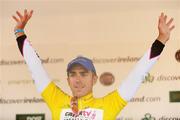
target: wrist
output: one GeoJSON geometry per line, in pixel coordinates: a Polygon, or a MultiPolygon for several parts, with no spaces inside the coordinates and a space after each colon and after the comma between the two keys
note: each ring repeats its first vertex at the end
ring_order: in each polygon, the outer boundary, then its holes
{"type": "Polygon", "coordinates": [[[25,35],[24,30],[22,29],[17,29],[13,32],[15,32],[16,38],[21,37],[19,36],[25,35]]]}
{"type": "Polygon", "coordinates": [[[160,35],[157,37],[157,41],[158,40],[165,45],[168,40],[169,39],[165,36],[160,35]]]}
{"type": "Polygon", "coordinates": [[[20,32],[15,34],[17,39],[19,37],[22,36],[26,34],[24,32],[20,32]]]}

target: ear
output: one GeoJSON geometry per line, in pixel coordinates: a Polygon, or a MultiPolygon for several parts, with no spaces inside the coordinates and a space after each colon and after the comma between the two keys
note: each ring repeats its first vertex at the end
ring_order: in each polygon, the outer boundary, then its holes
{"type": "Polygon", "coordinates": [[[95,85],[97,81],[98,77],[97,75],[93,75],[93,85],[95,85]]]}

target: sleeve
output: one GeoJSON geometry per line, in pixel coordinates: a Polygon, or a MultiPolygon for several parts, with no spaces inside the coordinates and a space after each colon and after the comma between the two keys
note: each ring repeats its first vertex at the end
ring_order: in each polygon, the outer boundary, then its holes
{"type": "Polygon", "coordinates": [[[104,97],[103,96],[103,101],[105,113],[104,113],[108,118],[105,119],[109,119],[107,120],[114,118],[112,119],[116,119],[116,118],[119,113],[127,104],[127,103],[119,94],[117,90],[114,91],[110,93],[104,97]]]}
{"type": "Polygon", "coordinates": [[[156,40],[152,45],[152,46],[138,62],[134,68],[123,82],[120,86],[118,90],[119,93],[121,97],[128,101],[134,96],[137,90],[147,74],[155,63],[156,63],[160,55],[163,50],[164,46],[159,40],[156,40]]]}
{"type": "Polygon", "coordinates": [[[70,96],[65,93],[60,89],[52,82],[49,84],[48,85],[41,94],[41,95],[46,103],[47,103],[48,107],[52,110],[50,111],[53,111],[57,108],[61,108],[66,106],[70,104],[70,96]]]}
{"type": "Polygon", "coordinates": [[[39,57],[35,51],[32,47],[26,36],[27,35],[24,35],[19,37],[18,36],[17,41],[18,47],[30,71],[33,79],[37,88],[40,93],[46,88],[51,81],[48,75],[42,65],[41,61],[39,57]]]}

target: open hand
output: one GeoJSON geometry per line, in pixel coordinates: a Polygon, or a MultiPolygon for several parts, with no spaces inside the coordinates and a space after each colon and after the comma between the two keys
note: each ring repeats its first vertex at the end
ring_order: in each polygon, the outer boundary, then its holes
{"type": "Polygon", "coordinates": [[[170,36],[170,32],[173,30],[175,26],[173,24],[172,26],[173,18],[169,18],[171,19],[168,21],[167,20],[167,16],[165,15],[163,14],[165,13],[161,13],[160,17],[159,18],[158,26],[159,34],[157,39],[163,43],[164,44],[169,40],[170,36]]]}
{"type": "Polygon", "coordinates": [[[32,10],[28,12],[25,8],[24,13],[24,15],[23,15],[18,11],[16,11],[17,16],[12,16],[13,18],[17,23],[14,29],[15,30],[20,29],[24,29],[26,24],[29,20],[31,17],[33,13],[33,10],[32,10]]]}

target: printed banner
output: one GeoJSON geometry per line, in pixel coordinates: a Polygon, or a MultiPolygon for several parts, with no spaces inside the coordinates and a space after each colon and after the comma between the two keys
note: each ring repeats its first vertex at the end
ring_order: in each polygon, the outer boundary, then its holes
{"type": "MultiPolygon", "coordinates": [[[[25,31],[32,45],[39,55],[46,70],[52,79],[62,90],[71,95],[72,94],[67,82],[67,77],[66,68],[69,61],[77,56],[86,56],[94,61],[99,79],[102,74],[107,73],[113,77],[112,83],[103,84],[98,80],[93,89],[95,97],[102,97],[119,87],[128,74],[133,68],[137,62],[149,48],[158,35],[158,17],[161,12],[165,12],[168,17],[173,17],[176,26],[171,35],[170,39],[167,43],[159,60],[145,78],[142,84],[135,95],[121,113],[117,116],[117,120],[176,120],[180,119],[180,86],[180,21],[180,1],[176,0],[171,1],[167,0],[164,1],[160,0],[153,1],[149,0],[143,1],[136,0],[120,1],[104,1],[100,0],[94,1],[81,1],[77,0],[73,1],[36,1],[32,0],[26,1],[0,1],[0,78],[0,120],[52,120],[50,110],[38,92],[35,86],[28,68],[21,55],[18,49],[14,33],[15,22],[11,17],[18,10],[23,11],[24,8],[33,9],[34,13],[31,19],[27,24],[25,31]]],[[[78,116],[78,119],[82,118],[98,120],[102,120],[102,111],[92,109],[96,114],[90,114],[90,110],[84,111],[78,116]]],[[[65,116],[71,114],[68,109],[61,113],[64,119],[72,119],[65,116]]]]}

